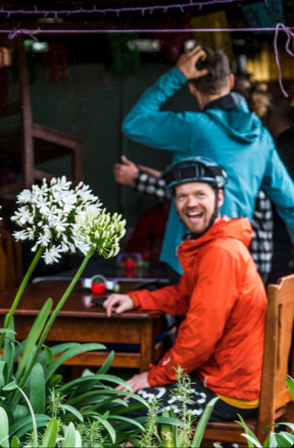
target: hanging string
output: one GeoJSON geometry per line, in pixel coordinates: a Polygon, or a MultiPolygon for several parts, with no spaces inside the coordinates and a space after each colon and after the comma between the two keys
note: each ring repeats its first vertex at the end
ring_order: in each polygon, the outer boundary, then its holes
{"type": "MultiPolygon", "coordinates": [[[[45,17],[52,15],[56,18],[60,15],[85,14],[89,14],[98,13],[102,14],[109,13],[115,13],[118,17],[120,13],[127,12],[140,12],[144,16],[147,11],[151,14],[156,10],[163,10],[164,13],[171,9],[179,9],[183,12],[183,8],[192,7],[199,7],[200,10],[204,6],[220,4],[225,4],[237,2],[244,2],[247,0],[209,0],[205,2],[199,2],[189,1],[189,3],[178,4],[162,5],[151,6],[143,7],[135,7],[111,8],[99,9],[95,6],[93,6],[93,9],[85,9],[81,8],[74,10],[38,10],[36,5],[33,10],[7,10],[3,8],[0,9],[0,14],[5,14],[9,17],[16,14],[23,15],[42,15],[45,17]]],[[[265,3],[268,0],[264,0],[265,3]]]]}
{"type": "Polygon", "coordinates": [[[279,59],[278,46],[277,44],[279,32],[281,30],[286,33],[287,37],[287,40],[285,45],[285,49],[288,54],[293,57],[294,57],[294,33],[291,31],[292,27],[290,28],[281,23],[278,23],[275,30],[274,43],[274,47],[276,63],[277,65],[279,77],[279,84],[282,91],[285,97],[289,96],[287,92],[285,90],[283,86],[282,77],[282,73],[280,64],[279,59]],[[290,49],[290,44],[292,44],[292,46],[293,50],[290,49]]]}
{"type": "Polygon", "coordinates": [[[275,58],[278,70],[280,87],[285,97],[289,97],[283,86],[282,77],[282,73],[279,59],[278,46],[278,36],[280,31],[286,32],[287,40],[285,46],[285,50],[290,56],[294,57],[294,31],[293,33],[294,27],[286,27],[283,23],[278,23],[276,27],[252,28],[224,28],[184,29],[137,29],[133,30],[125,29],[117,29],[73,30],[44,30],[40,29],[30,30],[26,29],[0,30],[0,34],[8,34],[9,39],[12,39],[19,35],[28,35],[33,38],[37,35],[44,34],[94,34],[117,33],[170,33],[191,32],[195,33],[208,32],[244,32],[267,31],[275,31],[273,46],[274,45],[275,58]],[[292,50],[290,47],[291,44],[292,50]]]}

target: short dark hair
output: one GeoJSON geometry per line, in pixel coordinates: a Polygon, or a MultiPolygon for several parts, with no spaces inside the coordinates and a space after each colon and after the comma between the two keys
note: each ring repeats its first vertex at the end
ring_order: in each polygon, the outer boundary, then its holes
{"type": "Polygon", "coordinates": [[[225,53],[221,50],[212,48],[207,46],[202,46],[202,48],[205,52],[207,56],[205,60],[197,62],[197,68],[201,70],[202,69],[207,69],[208,73],[200,78],[194,79],[189,80],[195,87],[198,91],[204,94],[215,95],[220,94],[222,89],[226,86],[227,79],[231,72],[230,67],[229,60],[225,53]]]}

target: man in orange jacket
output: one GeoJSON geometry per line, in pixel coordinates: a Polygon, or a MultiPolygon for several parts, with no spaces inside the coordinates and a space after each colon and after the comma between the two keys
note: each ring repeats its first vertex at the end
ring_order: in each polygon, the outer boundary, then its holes
{"type": "MultiPolygon", "coordinates": [[[[127,295],[112,294],[104,304],[108,316],[135,308],[153,310],[161,310],[170,314],[185,316],[184,320],[180,326],[174,347],[168,351],[156,366],[152,366],[150,371],[136,375],[128,381],[134,391],[148,400],[157,395],[166,409],[172,407],[177,411],[169,394],[175,387],[176,374],[175,369],[179,365],[190,375],[193,383],[194,403],[189,406],[194,415],[199,416],[210,399],[216,396],[220,397],[216,404],[211,418],[215,420],[232,419],[236,418],[238,413],[247,418],[255,414],[258,405],[261,379],[266,305],[266,293],[251,256],[247,248],[251,240],[252,230],[247,218],[230,219],[225,216],[220,217],[220,208],[224,201],[225,172],[211,160],[201,157],[183,160],[170,166],[165,173],[166,186],[173,190],[176,208],[181,220],[189,232],[189,236],[178,248],[178,256],[184,272],[178,284],[150,292],[146,290],[131,292],[127,295]]],[[[138,409],[135,415],[141,415],[138,409]]]]}

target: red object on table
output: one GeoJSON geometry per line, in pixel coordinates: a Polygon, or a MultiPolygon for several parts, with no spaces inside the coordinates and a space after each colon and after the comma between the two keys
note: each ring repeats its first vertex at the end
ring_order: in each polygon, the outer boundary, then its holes
{"type": "Polygon", "coordinates": [[[103,281],[99,281],[95,282],[96,281],[92,282],[91,289],[92,293],[97,294],[103,294],[105,291],[105,285],[103,281]]]}
{"type": "Polygon", "coordinates": [[[133,259],[126,259],[124,263],[125,268],[128,269],[133,269],[135,266],[135,260],[133,259]]]}

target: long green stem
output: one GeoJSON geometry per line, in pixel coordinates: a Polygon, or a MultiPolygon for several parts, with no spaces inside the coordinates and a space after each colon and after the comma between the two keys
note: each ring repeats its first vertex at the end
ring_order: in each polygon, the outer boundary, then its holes
{"type": "MultiPolygon", "coordinates": [[[[8,314],[5,320],[4,327],[4,328],[8,328],[12,319],[21,297],[28,282],[45,248],[41,246],[38,250],[25,275],[19,288],[15,298],[8,314]]],[[[0,349],[2,348],[5,337],[5,333],[4,332],[1,336],[0,341],[0,349]]]]}
{"type": "Polygon", "coordinates": [[[23,387],[25,385],[26,381],[29,376],[34,365],[37,357],[41,349],[52,326],[59,312],[65,303],[69,295],[73,289],[79,279],[89,260],[94,252],[94,247],[92,246],[86,256],[75,276],[68,287],[58,304],[53,312],[46,325],[41,336],[35,351],[27,368],[19,384],[19,387],[23,387]]]}

